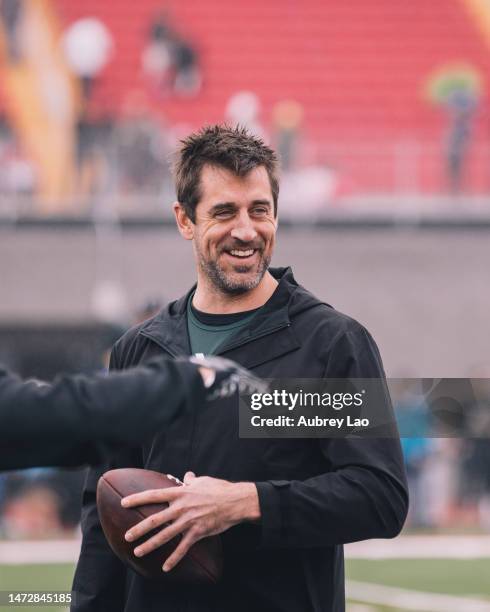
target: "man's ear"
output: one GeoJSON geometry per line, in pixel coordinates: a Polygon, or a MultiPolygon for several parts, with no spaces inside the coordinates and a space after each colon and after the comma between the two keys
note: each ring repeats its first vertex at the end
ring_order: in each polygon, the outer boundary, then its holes
{"type": "Polygon", "coordinates": [[[178,229],[182,237],[187,240],[192,240],[194,236],[194,225],[193,223],[187,214],[183,206],[178,202],[173,203],[173,209],[178,229]]]}

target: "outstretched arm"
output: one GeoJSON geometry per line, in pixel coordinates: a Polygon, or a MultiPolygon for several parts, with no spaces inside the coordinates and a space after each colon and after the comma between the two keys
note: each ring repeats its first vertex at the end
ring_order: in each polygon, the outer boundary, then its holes
{"type": "Polygon", "coordinates": [[[263,382],[233,362],[218,358],[211,360],[184,359],[176,361],[158,357],[132,369],[93,376],[63,376],[50,385],[24,381],[0,367],[0,470],[17,469],[35,466],[55,466],[71,467],[87,464],[97,465],[121,447],[136,447],[157,431],[164,429],[178,414],[184,403],[191,405],[203,400],[229,396],[242,384],[247,388],[260,389],[263,382]]]}
{"type": "Polygon", "coordinates": [[[204,392],[203,380],[197,365],[184,361],[178,362],[158,358],[131,370],[90,377],[80,376],[63,376],[53,383],[40,385],[34,382],[25,382],[4,369],[0,370],[0,470],[46,465],[71,466],[100,463],[106,453],[122,445],[136,446],[172,419],[183,402],[201,397],[204,392]]]}

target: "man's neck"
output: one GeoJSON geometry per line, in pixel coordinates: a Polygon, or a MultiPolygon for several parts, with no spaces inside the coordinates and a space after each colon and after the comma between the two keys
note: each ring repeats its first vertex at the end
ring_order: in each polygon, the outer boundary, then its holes
{"type": "Polygon", "coordinates": [[[223,293],[212,286],[204,280],[198,279],[197,287],[193,299],[193,306],[197,309],[203,312],[213,314],[229,314],[251,310],[258,308],[265,304],[274,292],[279,282],[267,271],[259,284],[256,288],[255,288],[243,294],[237,295],[231,295],[223,293]]]}

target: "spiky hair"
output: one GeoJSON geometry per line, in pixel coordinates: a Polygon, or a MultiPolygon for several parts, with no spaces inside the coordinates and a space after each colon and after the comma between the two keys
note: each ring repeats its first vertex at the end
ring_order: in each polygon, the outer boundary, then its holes
{"type": "Polygon", "coordinates": [[[238,125],[234,127],[220,124],[205,127],[181,140],[173,170],[178,201],[184,208],[189,218],[195,223],[195,209],[202,196],[200,188],[201,169],[206,165],[225,168],[238,176],[243,177],[256,167],[262,166],[266,169],[270,182],[274,205],[274,214],[277,215],[277,205],[279,192],[278,169],[278,159],[276,153],[259,138],[253,135],[244,127],[238,125]]]}

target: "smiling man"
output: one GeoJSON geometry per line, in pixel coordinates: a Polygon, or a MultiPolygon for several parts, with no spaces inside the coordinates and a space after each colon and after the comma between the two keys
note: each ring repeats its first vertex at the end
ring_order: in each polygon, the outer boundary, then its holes
{"type": "MultiPolygon", "coordinates": [[[[345,609],[342,544],[374,537],[395,537],[403,525],[407,510],[407,492],[399,439],[239,439],[236,399],[218,402],[197,402],[193,410],[181,413],[136,454],[116,456],[111,464],[89,473],[84,498],[82,550],[75,577],[73,612],[176,612],[181,610],[215,612],[339,612],[345,609]],[[135,555],[142,556],[176,536],[180,543],[161,569],[169,573],[195,541],[212,534],[221,534],[224,550],[224,578],[216,587],[177,586],[164,582],[148,581],[123,566],[112,553],[102,533],[95,505],[95,489],[99,474],[107,469],[130,466],[147,468],[183,478],[186,486],[177,489],[148,491],[125,499],[124,506],[169,501],[169,508],[134,526],[125,536],[130,543],[159,526],[148,540],[135,544],[135,555]]],[[[297,284],[289,268],[270,268],[276,235],[279,185],[275,152],[242,129],[214,125],[192,135],[182,142],[175,168],[177,199],[174,210],[179,233],[193,245],[198,283],[188,293],[147,322],[129,331],[113,348],[111,366],[120,370],[158,355],[214,354],[231,358],[263,378],[382,378],[384,374],[378,350],[369,333],[357,322],[331,308],[297,284]]]]}

